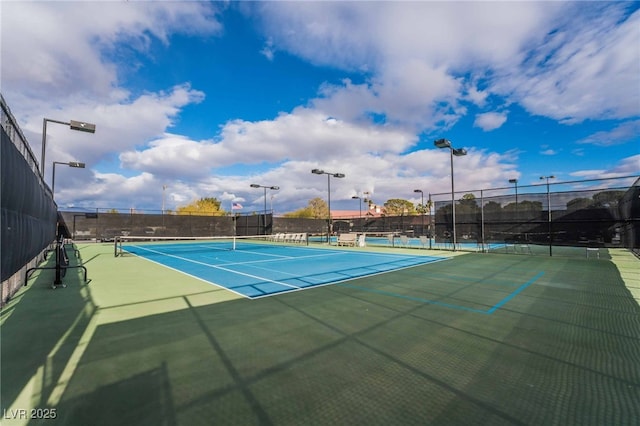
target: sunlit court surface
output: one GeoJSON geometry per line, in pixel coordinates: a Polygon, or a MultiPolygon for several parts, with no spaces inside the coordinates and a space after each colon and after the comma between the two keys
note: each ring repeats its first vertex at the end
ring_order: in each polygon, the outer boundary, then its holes
{"type": "Polygon", "coordinates": [[[120,255],[132,254],[174,269],[250,298],[265,296],[339,282],[447,259],[446,257],[358,251],[298,244],[294,245],[283,245],[265,236],[254,236],[187,240],[176,242],[170,240],[163,242],[138,240],[134,238],[120,242],[120,255]]]}
{"type": "Polygon", "coordinates": [[[110,243],[76,244],[70,263],[90,266],[87,283],[79,270],[68,270],[65,288],[50,289],[53,270],[38,270],[2,313],[2,399],[7,418],[20,409],[47,409],[56,419],[38,420],[3,419],[3,424],[154,424],[207,425],[216,424],[411,424],[498,425],[537,424],[634,424],[640,416],[640,315],[636,258],[629,251],[609,249],[599,258],[451,252],[381,247],[337,247],[319,243],[279,246],[267,241],[215,249],[182,242],[122,242],[121,253],[110,243]]]}

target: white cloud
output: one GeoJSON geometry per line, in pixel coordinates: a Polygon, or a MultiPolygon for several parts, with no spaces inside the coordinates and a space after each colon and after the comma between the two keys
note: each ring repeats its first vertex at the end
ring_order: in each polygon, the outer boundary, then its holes
{"type": "MultiPolygon", "coordinates": [[[[88,99],[83,102],[63,108],[54,109],[50,106],[24,118],[23,131],[32,144],[32,148],[39,153],[41,149],[42,116],[63,121],[73,119],[96,123],[96,134],[70,131],[68,127],[57,124],[48,124],[47,129],[46,158],[52,161],[80,160],[91,167],[108,157],[133,148],[164,133],[184,106],[199,102],[203,99],[203,93],[192,89],[188,86],[177,86],[167,93],[146,94],[134,99],[110,103],[88,99]]],[[[51,167],[48,163],[46,169],[51,167]]]]}
{"type": "Polygon", "coordinates": [[[116,47],[122,48],[122,42],[126,40],[126,48],[146,52],[150,43],[150,35],[158,38],[166,44],[170,33],[176,32],[205,35],[218,33],[221,27],[215,16],[216,4],[203,2],[111,2],[105,3],[83,2],[2,2],[2,83],[4,96],[18,101],[21,105],[29,100],[57,99],[57,107],[70,105],[89,98],[96,100],[110,100],[114,91],[118,92],[118,70],[113,62],[107,59],[116,47]]]}
{"type": "MultiPolygon", "coordinates": [[[[5,2],[2,17],[3,56],[2,69],[3,91],[37,152],[43,117],[80,119],[97,123],[96,135],[88,135],[52,125],[48,131],[48,159],[85,161],[92,169],[79,174],[66,171],[56,198],[62,203],[80,194],[75,200],[90,205],[122,207],[160,206],[163,185],[168,185],[168,209],[203,196],[222,194],[222,200],[242,199],[245,207],[261,208],[262,194],[249,188],[253,181],[281,186],[274,199],[280,211],[299,207],[315,196],[326,197],[326,180],[309,173],[316,166],[348,175],[332,184],[336,200],[347,200],[360,191],[371,191],[379,204],[390,198],[411,198],[416,187],[428,192],[448,191],[451,180],[448,153],[433,149],[415,149],[420,133],[448,129],[458,122],[473,104],[488,110],[500,110],[514,101],[533,113],[572,123],[587,119],[638,117],[638,95],[628,88],[639,86],[638,44],[639,11],[617,27],[622,7],[616,4],[602,6],[601,13],[573,14],[586,5],[562,2],[522,2],[500,3],[472,2],[262,2],[251,5],[262,14],[265,42],[261,54],[276,64],[275,51],[293,54],[310,63],[350,71],[367,69],[363,80],[322,85],[316,98],[280,115],[252,121],[240,119],[225,123],[215,135],[201,141],[172,131],[172,125],[184,108],[202,101],[206,94],[184,83],[162,92],[132,93],[120,85],[119,73],[135,71],[137,60],[120,69],[112,58],[126,48],[146,55],[153,40],[169,45],[173,34],[217,35],[222,29],[214,14],[220,3],[194,2],[133,2],[109,3],[96,14],[95,3],[5,2]],[[102,163],[113,161],[118,153],[122,168],[119,173],[103,173],[102,163]],[[256,170],[250,175],[228,173],[231,165],[251,166],[256,170]]],[[[496,153],[470,149],[467,156],[455,159],[456,189],[500,187],[517,174],[517,152],[496,153]]],[[[581,140],[582,144],[604,145],[637,137],[637,120],[581,140]]],[[[487,131],[504,125],[508,113],[489,112],[476,115],[475,125],[487,131]]],[[[637,155],[618,165],[616,170],[637,170],[637,155]]],[[[543,146],[541,155],[556,155],[556,151],[543,146]]],[[[608,171],[593,170],[584,172],[600,174],[608,171]]]]}
{"type": "Polygon", "coordinates": [[[533,51],[519,66],[501,69],[493,79],[492,91],[510,95],[512,100],[518,102],[533,114],[543,115],[568,123],[575,123],[590,119],[619,119],[638,116],[640,103],[640,90],[629,89],[640,87],[640,59],[637,45],[640,38],[640,9],[621,22],[624,5],[613,3],[578,3],[568,3],[573,8],[580,8],[581,13],[577,10],[568,10],[565,15],[556,17],[552,33],[542,32],[542,37],[531,44],[533,51]]]}
{"type": "Polygon", "coordinates": [[[273,46],[273,41],[270,39],[265,42],[265,46],[261,49],[260,53],[264,56],[270,61],[273,61],[274,59],[275,52],[273,46]]]}
{"type": "Polygon", "coordinates": [[[608,131],[604,131],[598,132],[578,141],[579,144],[589,144],[599,146],[609,146],[627,143],[640,135],[640,120],[634,120],[623,123],[608,131]]]}
{"type": "MultiPolygon", "coordinates": [[[[617,178],[627,176],[632,176],[627,184],[631,184],[635,180],[639,169],[640,171],[640,154],[625,158],[620,161],[612,167],[607,169],[578,170],[570,173],[570,176],[581,179],[602,179],[617,178]]],[[[623,186],[622,182],[617,180],[612,182],[612,185],[623,186]]]]}
{"type": "Polygon", "coordinates": [[[329,117],[316,110],[298,107],[293,113],[280,115],[276,119],[253,122],[235,120],[227,123],[221,130],[217,141],[194,141],[187,138],[173,135],[166,135],[150,143],[148,148],[124,152],[120,157],[123,167],[156,173],[179,174],[195,177],[207,174],[219,167],[226,167],[236,164],[280,163],[286,160],[329,161],[337,155],[347,158],[363,152],[383,153],[387,152],[400,153],[409,148],[415,141],[415,135],[397,130],[377,127],[369,124],[359,125],[329,117]]]}
{"type": "Polygon", "coordinates": [[[420,130],[452,126],[466,111],[459,101],[466,100],[483,106],[491,92],[472,86],[456,74],[471,72],[472,78],[483,77],[488,67],[515,69],[525,56],[522,46],[540,32],[550,28],[553,17],[565,6],[549,3],[501,3],[495,7],[487,3],[387,2],[343,2],[328,8],[324,3],[269,2],[260,4],[265,31],[279,49],[286,50],[314,63],[351,70],[365,68],[372,74],[368,84],[354,85],[347,81],[343,86],[334,86],[321,94],[327,99],[318,99],[313,102],[329,114],[354,117],[373,112],[387,117],[391,122],[420,130]]]}
{"type": "Polygon", "coordinates": [[[466,99],[476,105],[480,107],[484,107],[487,101],[489,94],[486,90],[480,90],[472,84],[467,90],[466,99]]]}
{"type": "Polygon", "coordinates": [[[635,175],[637,176],[640,169],[640,154],[626,158],[621,161],[614,167],[611,170],[612,173],[616,173],[622,175],[635,175]]]}
{"type": "Polygon", "coordinates": [[[495,130],[503,125],[507,120],[507,113],[505,112],[500,113],[494,112],[489,112],[476,115],[476,118],[474,122],[474,126],[481,128],[485,131],[495,130]]]}
{"type": "Polygon", "coordinates": [[[356,91],[348,84],[343,87],[344,95],[337,86],[331,93],[331,105],[339,111],[341,105],[338,101],[347,99],[349,105],[361,107],[360,113],[372,110],[390,117],[400,117],[428,129],[440,121],[430,114],[442,112],[443,105],[456,111],[448,118],[455,121],[464,112],[457,109],[462,98],[483,106],[490,94],[504,95],[533,113],[572,123],[589,119],[637,117],[640,101],[640,91],[628,89],[640,86],[640,61],[637,45],[640,35],[640,10],[620,22],[626,10],[624,5],[615,3],[535,2],[488,3],[484,2],[346,2],[327,7],[325,3],[293,2],[266,2],[259,5],[265,30],[279,49],[288,51],[313,63],[351,70],[366,68],[371,72],[370,87],[356,91]],[[482,78],[489,84],[485,90],[465,89],[469,84],[450,85],[460,73],[475,81],[482,78]]]}

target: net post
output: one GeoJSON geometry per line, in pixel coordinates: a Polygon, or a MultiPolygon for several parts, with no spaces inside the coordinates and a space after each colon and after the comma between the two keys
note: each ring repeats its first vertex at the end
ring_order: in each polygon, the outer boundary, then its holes
{"type": "Polygon", "coordinates": [[[120,237],[116,236],[114,239],[114,257],[118,257],[119,253],[118,252],[118,242],[120,241],[120,237]]]}

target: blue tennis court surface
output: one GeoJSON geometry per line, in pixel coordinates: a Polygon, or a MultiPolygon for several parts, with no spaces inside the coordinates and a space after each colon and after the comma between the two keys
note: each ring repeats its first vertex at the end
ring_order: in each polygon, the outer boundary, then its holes
{"type": "MultiPolygon", "coordinates": [[[[365,240],[367,245],[376,246],[423,249],[427,248],[431,249],[452,250],[453,246],[451,242],[436,241],[434,238],[425,240],[415,237],[410,237],[405,240],[396,235],[389,237],[372,236],[367,235],[365,240]]],[[[469,251],[493,250],[505,248],[506,244],[503,242],[494,242],[481,244],[476,241],[461,240],[456,242],[456,248],[460,250],[469,251]]],[[[314,237],[310,237],[310,241],[321,242],[326,241],[326,236],[318,236],[314,237]]],[[[337,246],[337,237],[331,236],[331,243],[337,246]]]]}
{"type": "Polygon", "coordinates": [[[227,246],[216,243],[199,242],[190,244],[179,243],[145,244],[122,244],[122,250],[230,290],[246,297],[253,298],[314,287],[382,273],[438,261],[446,259],[440,257],[364,252],[304,246],[285,246],[266,243],[239,244],[234,250],[227,246]]]}

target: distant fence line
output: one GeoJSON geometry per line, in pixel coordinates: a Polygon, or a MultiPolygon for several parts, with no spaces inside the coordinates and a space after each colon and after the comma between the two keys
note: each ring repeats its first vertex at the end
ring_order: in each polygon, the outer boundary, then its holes
{"type": "MultiPolygon", "coordinates": [[[[583,188],[564,191],[546,191],[546,184],[522,186],[528,191],[507,193],[508,187],[456,192],[456,240],[481,244],[496,242],[519,242],[576,246],[591,244],[606,247],[625,247],[637,250],[640,246],[640,191],[639,180],[636,176],[601,180],[606,186],[586,186],[596,180],[572,182],[583,188]],[[530,188],[537,188],[539,192],[532,192],[530,188]]],[[[145,214],[132,210],[130,214],[108,213],[81,214],[70,212],[62,212],[70,232],[77,237],[109,240],[117,234],[172,236],[256,235],[283,232],[306,232],[312,234],[327,234],[327,219],[308,219],[277,217],[272,214],[248,213],[233,216],[165,214],[145,214]]],[[[368,216],[332,219],[334,232],[392,232],[412,236],[429,235],[439,242],[451,241],[453,231],[451,193],[429,194],[433,202],[432,211],[427,215],[368,216]]],[[[568,183],[560,182],[554,188],[566,188],[568,183]]]]}
{"type": "Polygon", "coordinates": [[[214,215],[205,216],[201,215],[171,215],[134,213],[130,214],[114,213],[78,213],[70,211],[61,212],[67,231],[67,236],[77,239],[88,239],[102,241],[109,241],[119,235],[144,236],[164,236],[191,237],[270,234],[278,232],[293,232],[322,233],[326,228],[326,220],[318,219],[290,218],[281,218],[268,214],[226,216],[214,215]]]}

